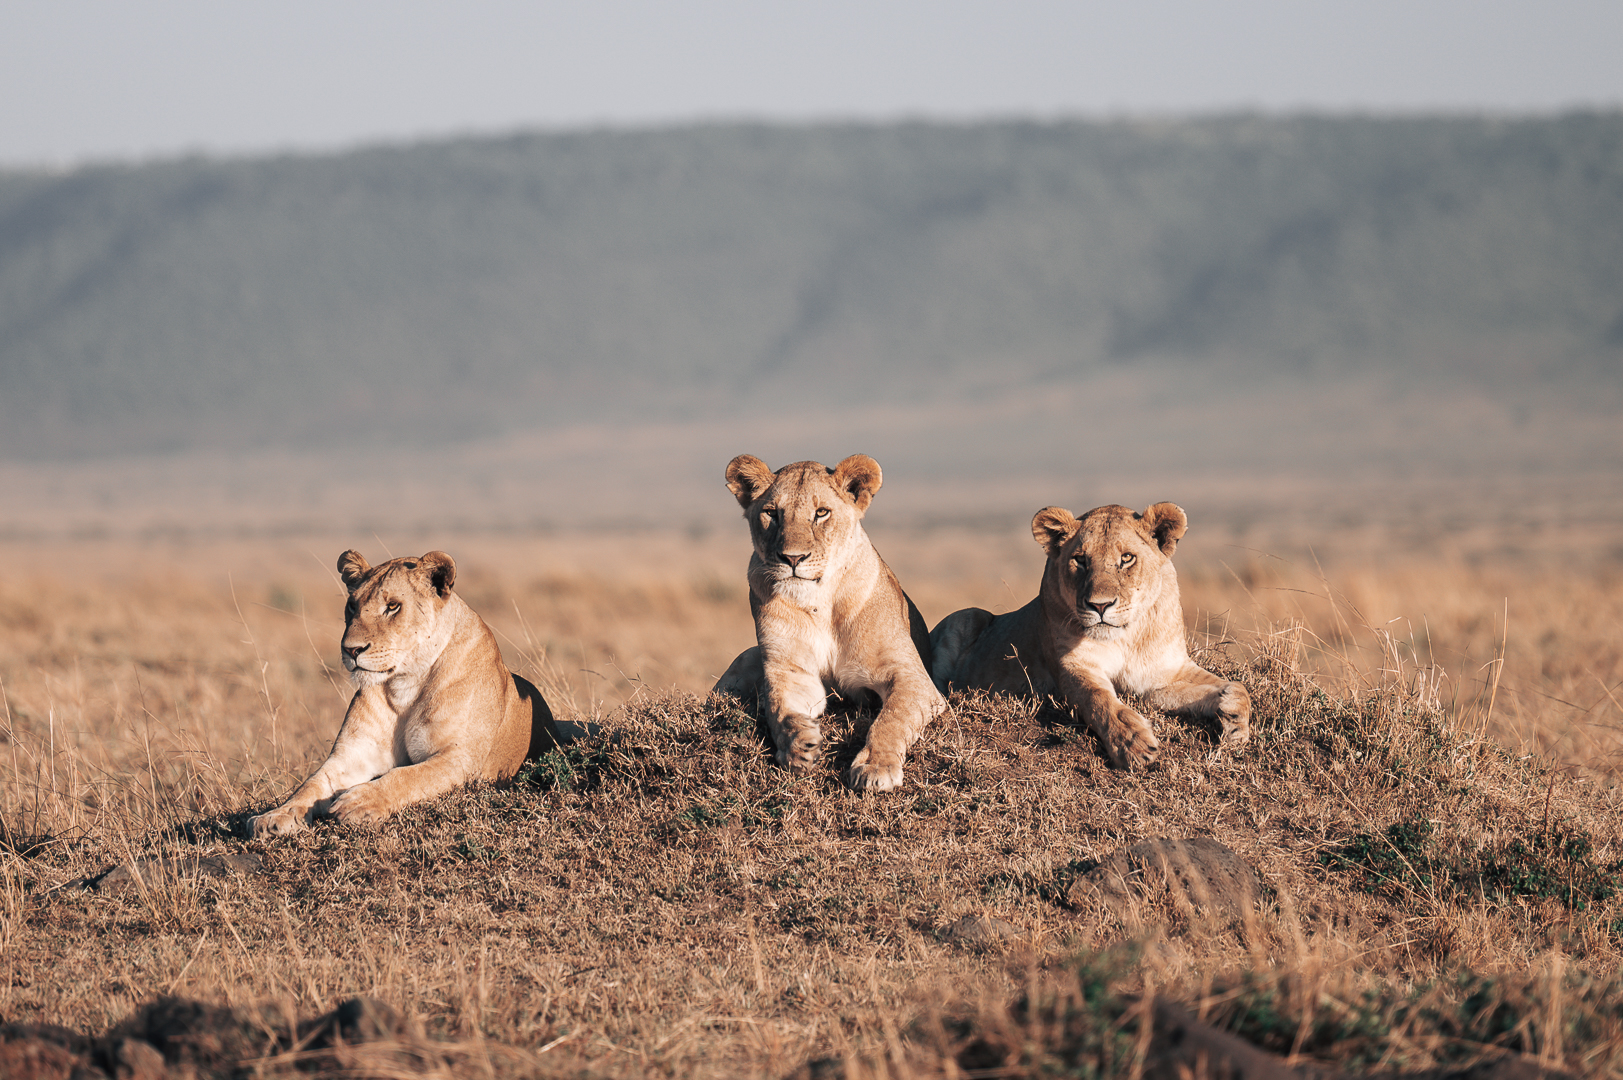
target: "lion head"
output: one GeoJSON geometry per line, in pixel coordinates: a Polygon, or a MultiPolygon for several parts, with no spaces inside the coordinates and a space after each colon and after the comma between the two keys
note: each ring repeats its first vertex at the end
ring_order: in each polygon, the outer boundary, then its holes
{"type": "Polygon", "coordinates": [[[879,463],[866,455],[856,453],[831,469],[811,460],[788,465],[774,473],[762,460],[742,454],[731,461],[726,470],[727,485],[745,511],[761,572],[776,584],[797,580],[819,583],[829,565],[840,566],[852,545],[863,537],[860,521],[883,480],[879,463]]]}
{"type": "Polygon", "coordinates": [[[1186,513],[1175,504],[1162,501],[1140,512],[1114,505],[1095,508],[1078,519],[1062,507],[1046,507],[1032,518],[1033,535],[1049,554],[1042,585],[1045,599],[1088,638],[1113,641],[1134,626],[1134,619],[1149,618],[1170,582],[1175,590],[1176,578],[1170,562],[1178,541],[1187,531],[1186,513]]]}
{"type": "Polygon", "coordinates": [[[339,557],[337,568],[349,594],[345,610],[346,629],[341,642],[342,662],[356,688],[381,683],[396,675],[425,672],[445,646],[450,630],[441,616],[451,596],[456,570],[452,556],[437,550],[415,558],[396,558],[372,568],[358,551],[348,550],[339,557]]]}

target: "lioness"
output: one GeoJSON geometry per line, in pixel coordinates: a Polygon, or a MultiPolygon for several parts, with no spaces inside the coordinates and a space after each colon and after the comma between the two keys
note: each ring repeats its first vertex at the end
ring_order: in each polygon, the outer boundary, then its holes
{"type": "Polygon", "coordinates": [[[937,687],[977,688],[1018,694],[1059,695],[1079,711],[1104,743],[1111,763],[1121,768],[1154,761],[1160,746],[1146,718],[1118,698],[1117,689],[1132,691],[1157,710],[1220,720],[1224,745],[1239,746],[1249,740],[1251,707],[1246,688],[1200,669],[1188,656],[1176,573],[1170,559],[1188,524],[1184,510],[1165,501],[1138,513],[1121,506],[1101,506],[1078,519],[1065,509],[1049,506],[1033,516],[1032,533],[1049,554],[1038,597],[1017,611],[998,616],[977,607],[947,615],[931,632],[937,687]]]}
{"type": "Polygon", "coordinates": [[[550,709],[536,686],[506,668],[491,629],[452,589],[456,570],[451,555],[434,550],[418,558],[395,558],[374,568],[352,549],[339,556],[338,571],[349,592],[341,661],[356,689],[328,760],[283,805],[248,822],[254,837],[303,829],[319,804],[330,802],[328,813],[344,822],[376,823],[411,803],[438,795],[474,778],[497,779],[512,776],[526,759],[552,749],[559,742],[550,709]]]}
{"type": "Polygon", "coordinates": [[[827,707],[830,687],[846,694],[868,690],[876,693],[883,705],[846,779],[852,788],[884,790],[900,786],[907,749],[946,704],[929,677],[930,643],[924,620],[866,536],[860,520],[882,482],[881,468],[872,458],[858,453],[831,469],[812,461],[791,464],[775,473],[759,458],[740,454],[726,467],[726,482],[748,518],[754,549],[747,571],[758,645],[739,655],[713,690],[762,700],[781,765],[810,767],[819,757],[821,737],[818,719],[827,707]]]}

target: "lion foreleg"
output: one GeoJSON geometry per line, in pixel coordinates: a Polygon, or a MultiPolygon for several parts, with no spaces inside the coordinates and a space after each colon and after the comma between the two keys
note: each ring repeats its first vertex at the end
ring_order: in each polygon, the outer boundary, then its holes
{"type": "Polygon", "coordinates": [[[1143,695],[1146,704],[1167,713],[1217,720],[1222,724],[1222,744],[1235,747],[1244,745],[1250,738],[1251,705],[1248,692],[1242,684],[1222,679],[1189,661],[1184,664],[1172,681],[1143,695]]]}
{"type": "Polygon", "coordinates": [[[443,750],[419,763],[394,768],[373,780],[350,788],[334,801],[329,812],[341,822],[353,824],[375,824],[391,816],[407,805],[445,793],[474,777],[474,771],[465,755],[443,750]]]}
{"type": "Polygon", "coordinates": [[[885,698],[883,707],[870,728],[865,746],[855,758],[847,776],[849,786],[857,790],[891,790],[901,785],[907,752],[926,726],[944,710],[945,702],[931,680],[920,675],[899,677],[885,698]]]}
{"type": "Polygon", "coordinates": [[[384,690],[380,686],[364,687],[354,695],[331,752],[324,764],[300,786],[286,803],[276,809],[249,819],[248,830],[254,837],[295,832],[306,827],[315,805],[335,795],[387,772],[394,766],[393,746],[396,718],[387,705],[384,690]]]}
{"type": "Polygon", "coordinates": [[[1112,766],[1125,769],[1153,763],[1159,753],[1159,743],[1148,720],[1118,697],[1110,681],[1096,672],[1062,665],[1058,680],[1063,697],[1081,713],[1083,719],[1101,740],[1112,766]]]}
{"type": "Polygon", "coordinates": [[[790,662],[767,660],[764,664],[764,679],[767,689],[767,723],[773,737],[779,763],[789,768],[810,768],[819,761],[822,740],[819,719],[827,708],[827,691],[818,675],[790,662]]]}

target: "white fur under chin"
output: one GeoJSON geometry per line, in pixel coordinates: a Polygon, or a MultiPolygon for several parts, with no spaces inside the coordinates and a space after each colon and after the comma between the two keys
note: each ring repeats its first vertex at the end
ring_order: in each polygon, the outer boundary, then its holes
{"type": "Polygon", "coordinates": [[[781,577],[773,582],[773,593],[802,608],[810,608],[819,604],[824,598],[821,578],[816,580],[796,577],[781,577]]]}
{"type": "Polygon", "coordinates": [[[367,687],[381,684],[387,681],[393,672],[387,671],[377,671],[356,667],[349,672],[349,678],[352,685],[357,689],[362,689],[367,687]]]}

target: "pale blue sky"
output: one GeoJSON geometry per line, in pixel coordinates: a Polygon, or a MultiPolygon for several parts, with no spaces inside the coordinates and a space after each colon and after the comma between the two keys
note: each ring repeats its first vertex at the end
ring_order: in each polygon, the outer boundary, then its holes
{"type": "Polygon", "coordinates": [[[1139,0],[1109,3],[1048,0],[821,0],[817,4],[759,0],[603,0],[433,3],[411,0],[0,0],[0,164],[50,164],[195,152],[229,153],[328,148],[452,133],[659,124],[708,119],[957,118],[1209,112],[1232,109],[1545,112],[1576,107],[1623,107],[1623,3],[1618,0],[1334,0],[1139,0]]]}

